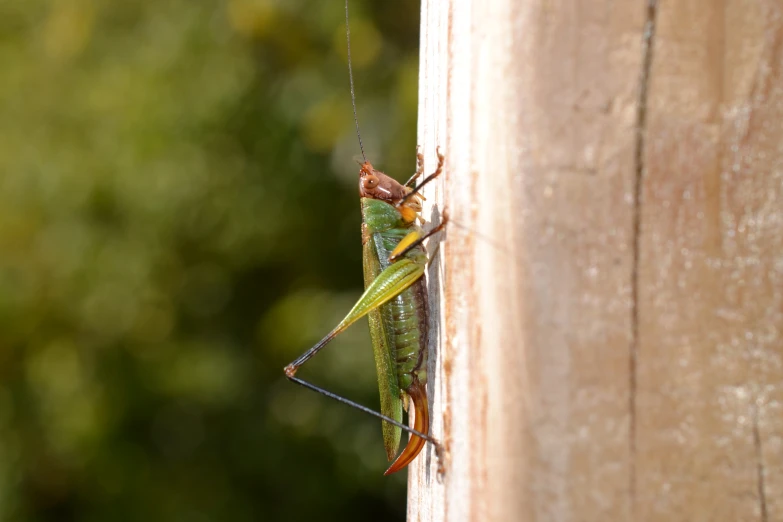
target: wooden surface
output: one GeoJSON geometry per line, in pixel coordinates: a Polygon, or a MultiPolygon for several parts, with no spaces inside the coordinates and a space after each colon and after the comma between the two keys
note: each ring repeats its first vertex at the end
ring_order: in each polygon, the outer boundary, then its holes
{"type": "Polygon", "coordinates": [[[432,219],[446,208],[452,221],[429,272],[434,310],[429,391],[434,435],[444,442],[442,456],[429,446],[410,468],[408,519],[414,521],[782,521],[783,513],[783,3],[778,0],[672,0],[652,4],[606,0],[427,0],[423,1],[419,142],[424,146],[430,171],[438,145],[447,156],[445,176],[427,194],[432,219]]]}

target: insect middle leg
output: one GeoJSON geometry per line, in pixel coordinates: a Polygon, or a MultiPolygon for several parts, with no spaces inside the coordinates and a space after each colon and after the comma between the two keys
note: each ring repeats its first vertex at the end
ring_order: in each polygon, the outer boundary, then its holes
{"type": "Polygon", "coordinates": [[[389,262],[393,262],[404,256],[415,248],[420,245],[430,237],[444,229],[449,221],[449,214],[444,210],[441,221],[438,225],[423,235],[416,232],[412,232],[401,241],[397,248],[393,251],[389,257],[389,262]]]}

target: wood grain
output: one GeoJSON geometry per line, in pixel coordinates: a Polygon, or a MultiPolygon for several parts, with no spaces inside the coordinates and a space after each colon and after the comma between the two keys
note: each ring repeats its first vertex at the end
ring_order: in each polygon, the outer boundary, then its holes
{"type": "Polygon", "coordinates": [[[637,511],[639,520],[696,521],[783,521],[783,470],[781,396],[783,392],[783,176],[783,5],[779,2],[689,0],[662,4],[658,17],[649,93],[641,218],[637,419],[637,511]]]}
{"type": "Polygon", "coordinates": [[[442,441],[442,454],[429,447],[410,469],[408,519],[419,521],[783,521],[783,75],[783,14],[778,0],[687,0],[652,3],[603,0],[424,0],[422,10],[419,141],[425,148],[428,171],[434,167],[436,146],[446,154],[446,173],[428,195],[428,216],[436,222],[446,208],[452,221],[428,272],[434,310],[429,385],[434,435],[442,441]]]}

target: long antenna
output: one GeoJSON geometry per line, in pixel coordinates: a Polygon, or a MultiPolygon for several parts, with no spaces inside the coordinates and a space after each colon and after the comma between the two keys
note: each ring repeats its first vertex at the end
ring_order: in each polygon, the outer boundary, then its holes
{"type": "Polygon", "coordinates": [[[346,37],[347,41],[347,55],[349,75],[353,112],[357,136],[362,156],[365,163],[367,160],[363,148],[359,127],[355,97],[354,84],[352,70],[350,36],[349,19],[348,0],[345,0],[346,37]]]}

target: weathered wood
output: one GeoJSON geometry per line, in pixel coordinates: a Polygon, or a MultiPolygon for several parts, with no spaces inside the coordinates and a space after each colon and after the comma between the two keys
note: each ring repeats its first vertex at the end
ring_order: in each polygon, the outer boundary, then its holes
{"type": "Polygon", "coordinates": [[[410,470],[408,519],[419,521],[783,521],[783,97],[783,3],[773,0],[686,0],[653,4],[604,0],[427,0],[423,1],[419,137],[432,167],[436,145],[447,154],[446,174],[428,195],[430,218],[446,208],[453,219],[429,273],[435,309],[430,376],[434,435],[444,442],[441,457],[429,446],[410,470]]]}
{"type": "Polygon", "coordinates": [[[641,211],[637,417],[637,510],[640,520],[735,521],[783,520],[783,410],[783,74],[783,4],[779,1],[691,1],[664,3],[659,11],[650,81],[641,211]]]}

